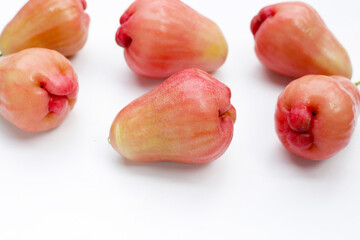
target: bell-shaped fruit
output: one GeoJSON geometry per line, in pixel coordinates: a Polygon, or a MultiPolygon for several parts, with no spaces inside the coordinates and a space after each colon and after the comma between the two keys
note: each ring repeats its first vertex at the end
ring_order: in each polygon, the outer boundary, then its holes
{"type": "Polygon", "coordinates": [[[259,14],[252,19],[251,26],[251,30],[255,39],[255,51],[260,61],[269,69],[280,74],[294,78],[298,78],[308,74],[333,75],[340,75],[349,78],[352,76],[352,69],[350,60],[346,51],[329,30],[317,12],[310,6],[304,3],[298,2],[286,2],[268,6],[260,10],[259,14]]]}
{"type": "Polygon", "coordinates": [[[292,153],[303,158],[313,160],[324,160],[330,158],[347,145],[355,127],[360,108],[360,93],[356,86],[347,78],[339,76],[308,75],[291,82],[279,97],[275,114],[276,132],[283,145],[292,153]]]}
{"type": "Polygon", "coordinates": [[[186,68],[198,68],[208,72],[214,71],[222,65],[226,59],[228,50],[226,41],[219,27],[212,21],[178,0],[136,0],[126,11],[122,16],[120,20],[121,25],[116,34],[116,40],[117,44],[125,48],[125,58],[130,68],[135,72],[146,77],[155,78],[166,78],[173,74],[186,68]]]}
{"type": "Polygon", "coordinates": [[[233,133],[233,127],[236,117],[236,112],[230,101],[231,93],[229,88],[202,70],[194,69],[187,69],[173,75],[149,92],[132,102],[119,112],[112,125],[110,132],[110,141],[115,150],[122,154],[126,159],[143,162],[170,161],[185,163],[207,163],[221,156],[227,149],[232,139],[233,133]]]}
{"type": "Polygon", "coordinates": [[[77,77],[70,63],[64,56],[57,52],[52,50],[39,48],[31,48],[0,58],[0,114],[6,119],[21,129],[31,132],[43,131],[57,127],[62,122],[73,107],[75,103],[78,90],[78,86],[77,77]]]}
{"type": "Polygon", "coordinates": [[[17,52],[27,48],[37,47],[53,49],[61,53],[66,56],[70,56],[75,54],[83,47],[87,40],[89,21],[89,16],[84,11],[86,4],[86,0],[29,0],[11,21],[7,25],[1,34],[0,39],[0,51],[5,55],[17,52]]]}

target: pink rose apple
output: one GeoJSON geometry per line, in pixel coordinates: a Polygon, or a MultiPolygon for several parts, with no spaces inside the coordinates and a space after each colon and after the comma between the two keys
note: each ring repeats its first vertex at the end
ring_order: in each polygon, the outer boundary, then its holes
{"type": "Polygon", "coordinates": [[[57,52],[52,50],[37,48],[31,48],[0,58],[0,114],[6,119],[18,127],[26,131],[32,132],[43,131],[57,127],[65,118],[76,102],[78,87],[77,77],[70,63],[64,56],[57,52]]]}
{"type": "Polygon", "coordinates": [[[292,153],[303,158],[314,160],[322,160],[330,158],[347,145],[354,130],[359,112],[360,102],[360,94],[356,86],[348,78],[337,76],[308,75],[291,82],[279,97],[275,115],[276,131],[279,138],[283,145],[292,153]]]}
{"type": "Polygon", "coordinates": [[[236,117],[236,112],[230,101],[231,93],[229,88],[202,70],[194,69],[187,69],[173,75],[151,91],[132,102],[119,112],[112,125],[110,132],[110,141],[115,150],[122,154],[126,159],[143,162],[168,161],[184,163],[207,163],[221,156],[227,149],[232,139],[233,133],[233,127],[236,117]]]}
{"type": "Polygon", "coordinates": [[[89,21],[89,16],[84,11],[86,7],[86,0],[29,0],[11,21],[7,25],[0,36],[0,51],[5,55],[17,52],[26,48],[39,47],[52,49],[56,50],[66,56],[70,56],[75,54],[83,47],[87,40],[89,21]]]}
{"type": "Polygon", "coordinates": [[[286,2],[268,6],[260,10],[259,14],[254,17],[251,23],[251,29],[255,39],[255,51],[260,61],[269,69],[280,74],[294,78],[298,78],[308,74],[335,75],[340,75],[351,79],[352,73],[352,69],[350,60],[346,51],[329,30],[321,18],[315,10],[307,4],[300,2],[286,2]]]}
{"type": "Polygon", "coordinates": [[[135,72],[146,77],[155,78],[165,78],[179,71],[190,67],[199,68],[208,72],[214,71],[222,65],[226,59],[228,50],[226,41],[219,27],[213,22],[178,0],[136,0],[126,11],[122,16],[120,20],[121,25],[116,34],[116,42],[125,49],[125,58],[130,68],[135,72]]]}

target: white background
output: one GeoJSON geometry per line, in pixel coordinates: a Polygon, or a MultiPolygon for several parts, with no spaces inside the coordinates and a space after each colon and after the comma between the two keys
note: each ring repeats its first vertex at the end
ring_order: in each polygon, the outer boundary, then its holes
{"type": "MultiPolygon", "coordinates": [[[[115,152],[107,141],[110,126],[117,113],[130,102],[158,85],[161,81],[142,78],[131,72],[123,58],[123,50],[115,42],[115,33],[119,25],[119,18],[132,1],[128,0],[88,0],[88,12],[91,18],[89,37],[86,46],[71,60],[79,78],[80,90],[77,104],[63,124],[54,130],[38,134],[30,134],[17,129],[0,117],[0,240],[87,240],[180,239],[234,239],[319,240],[360,239],[360,127],[358,126],[348,147],[331,159],[321,162],[312,162],[292,156],[282,147],[275,133],[273,116],[277,97],[290,80],[267,71],[258,61],[253,49],[254,43],[249,25],[252,18],[262,7],[276,2],[264,0],[243,1],[227,0],[218,1],[200,0],[183,0],[189,5],[218,24],[222,30],[229,44],[229,53],[226,63],[213,75],[232,89],[232,104],[236,107],[238,117],[232,142],[226,153],[216,161],[205,165],[185,165],[166,162],[149,164],[128,162],[115,152]]],[[[353,81],[360,80],[360,3],[354,0],[308,0],[310,4],[318,11],[331,30],[348,51],[353,65],[353,81]]],[[[26,1],[22,0],[1,1],[0,28],[4,27],[26,1]]]]}

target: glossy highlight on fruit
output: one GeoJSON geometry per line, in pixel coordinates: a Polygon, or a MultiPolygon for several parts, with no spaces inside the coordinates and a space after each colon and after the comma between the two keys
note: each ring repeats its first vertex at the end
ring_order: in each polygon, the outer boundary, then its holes
{"type": "Polygon", "coordinates": [[[226,41],[219,27],[212,21],[178,0],[136,0],[126,11],[121,17],[120,21],[121,27],[117,30],[116,37],[117,44],[125,49],[124,53],[126,61],[130,68],[135,72],[143,76],[151,78],[165,78],[183,69],[192,67],[201,69],[208,72],[216,71],[226,60],[228,49],[226,41]]]}
{"type": "Polygon", "coordinates": [[[68,60],[61,54],[53,50],[38,48],[31,48],[0,58],[0,114],[6,119],[21,129],[30,132],[35,132],[48,130],[56,127],[61,124],[75,104],[78,90],[78,85],[77,76],[68,60]]]}
{"type": "Polygon", "coordinates": [[[275,116],[276,132],[280,140],[287,150],[296,155],[306,159],[315,160],[324,160],[333,156],[347,145],[355,128],[360,109],[360,93],[356,86],[347,78],[340,76],[308,75],[291,82],[279,96],[275,116]]]}
{"type": "Polygon", "coordinates": [[[84,11],[87,5],[85,0],[29,0],[10,22],[9,22],[0,35],[0,50],[4,56],[28,48],[39,47],[52,49],[57,51],[66,56],[71,56],[77,53],[85,44],[87,40],[88,30],[90,18],[84,11]]]}
{"type": "Polygon", "coordinates": [[[352,74],[352,69],[350,60],[348,54],[344,48],[330,31],[316,11],[310,6],[301,2],[285,2],[264,7],[251,21],[251,30],[254,36],[255,42],[255,52],[261,63],[269,69],[277,73],[294,78],[298,78],[308,74],[329,75],[338,75],[351,78],[352,74]]]}
{"type": "Polygon", "coordinates": [[[227,149],[232,139],[236,113],[235,109],[230,102],[231,93],[229,88],[202,70],[196,69],[187,69],[173,75],[149,92],[135,100],[120,111],[113,122],[110,131],[110,142],[114,149],[129,160],[143,162],[170,161],[182,163],[207,163],[220,157],[227,149]]]}

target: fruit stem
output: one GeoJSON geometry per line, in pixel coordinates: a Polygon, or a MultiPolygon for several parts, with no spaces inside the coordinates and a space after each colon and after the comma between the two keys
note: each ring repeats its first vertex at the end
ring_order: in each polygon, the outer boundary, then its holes
{"type": "Polygon", "coordinates": [[[108,138],[108,142],[111,146],[111,141],[109,136],[108,138]]]}
{"type": "Polygon", "coordinates": [[[354,84],[357,86],[359,86],[360,85],[360,81],[359,81],[354,84]]]}
{"type": "Polygon", "coordinates": [[[2,52],[0,50],[0,57],[2,57],[2,52]]]}

